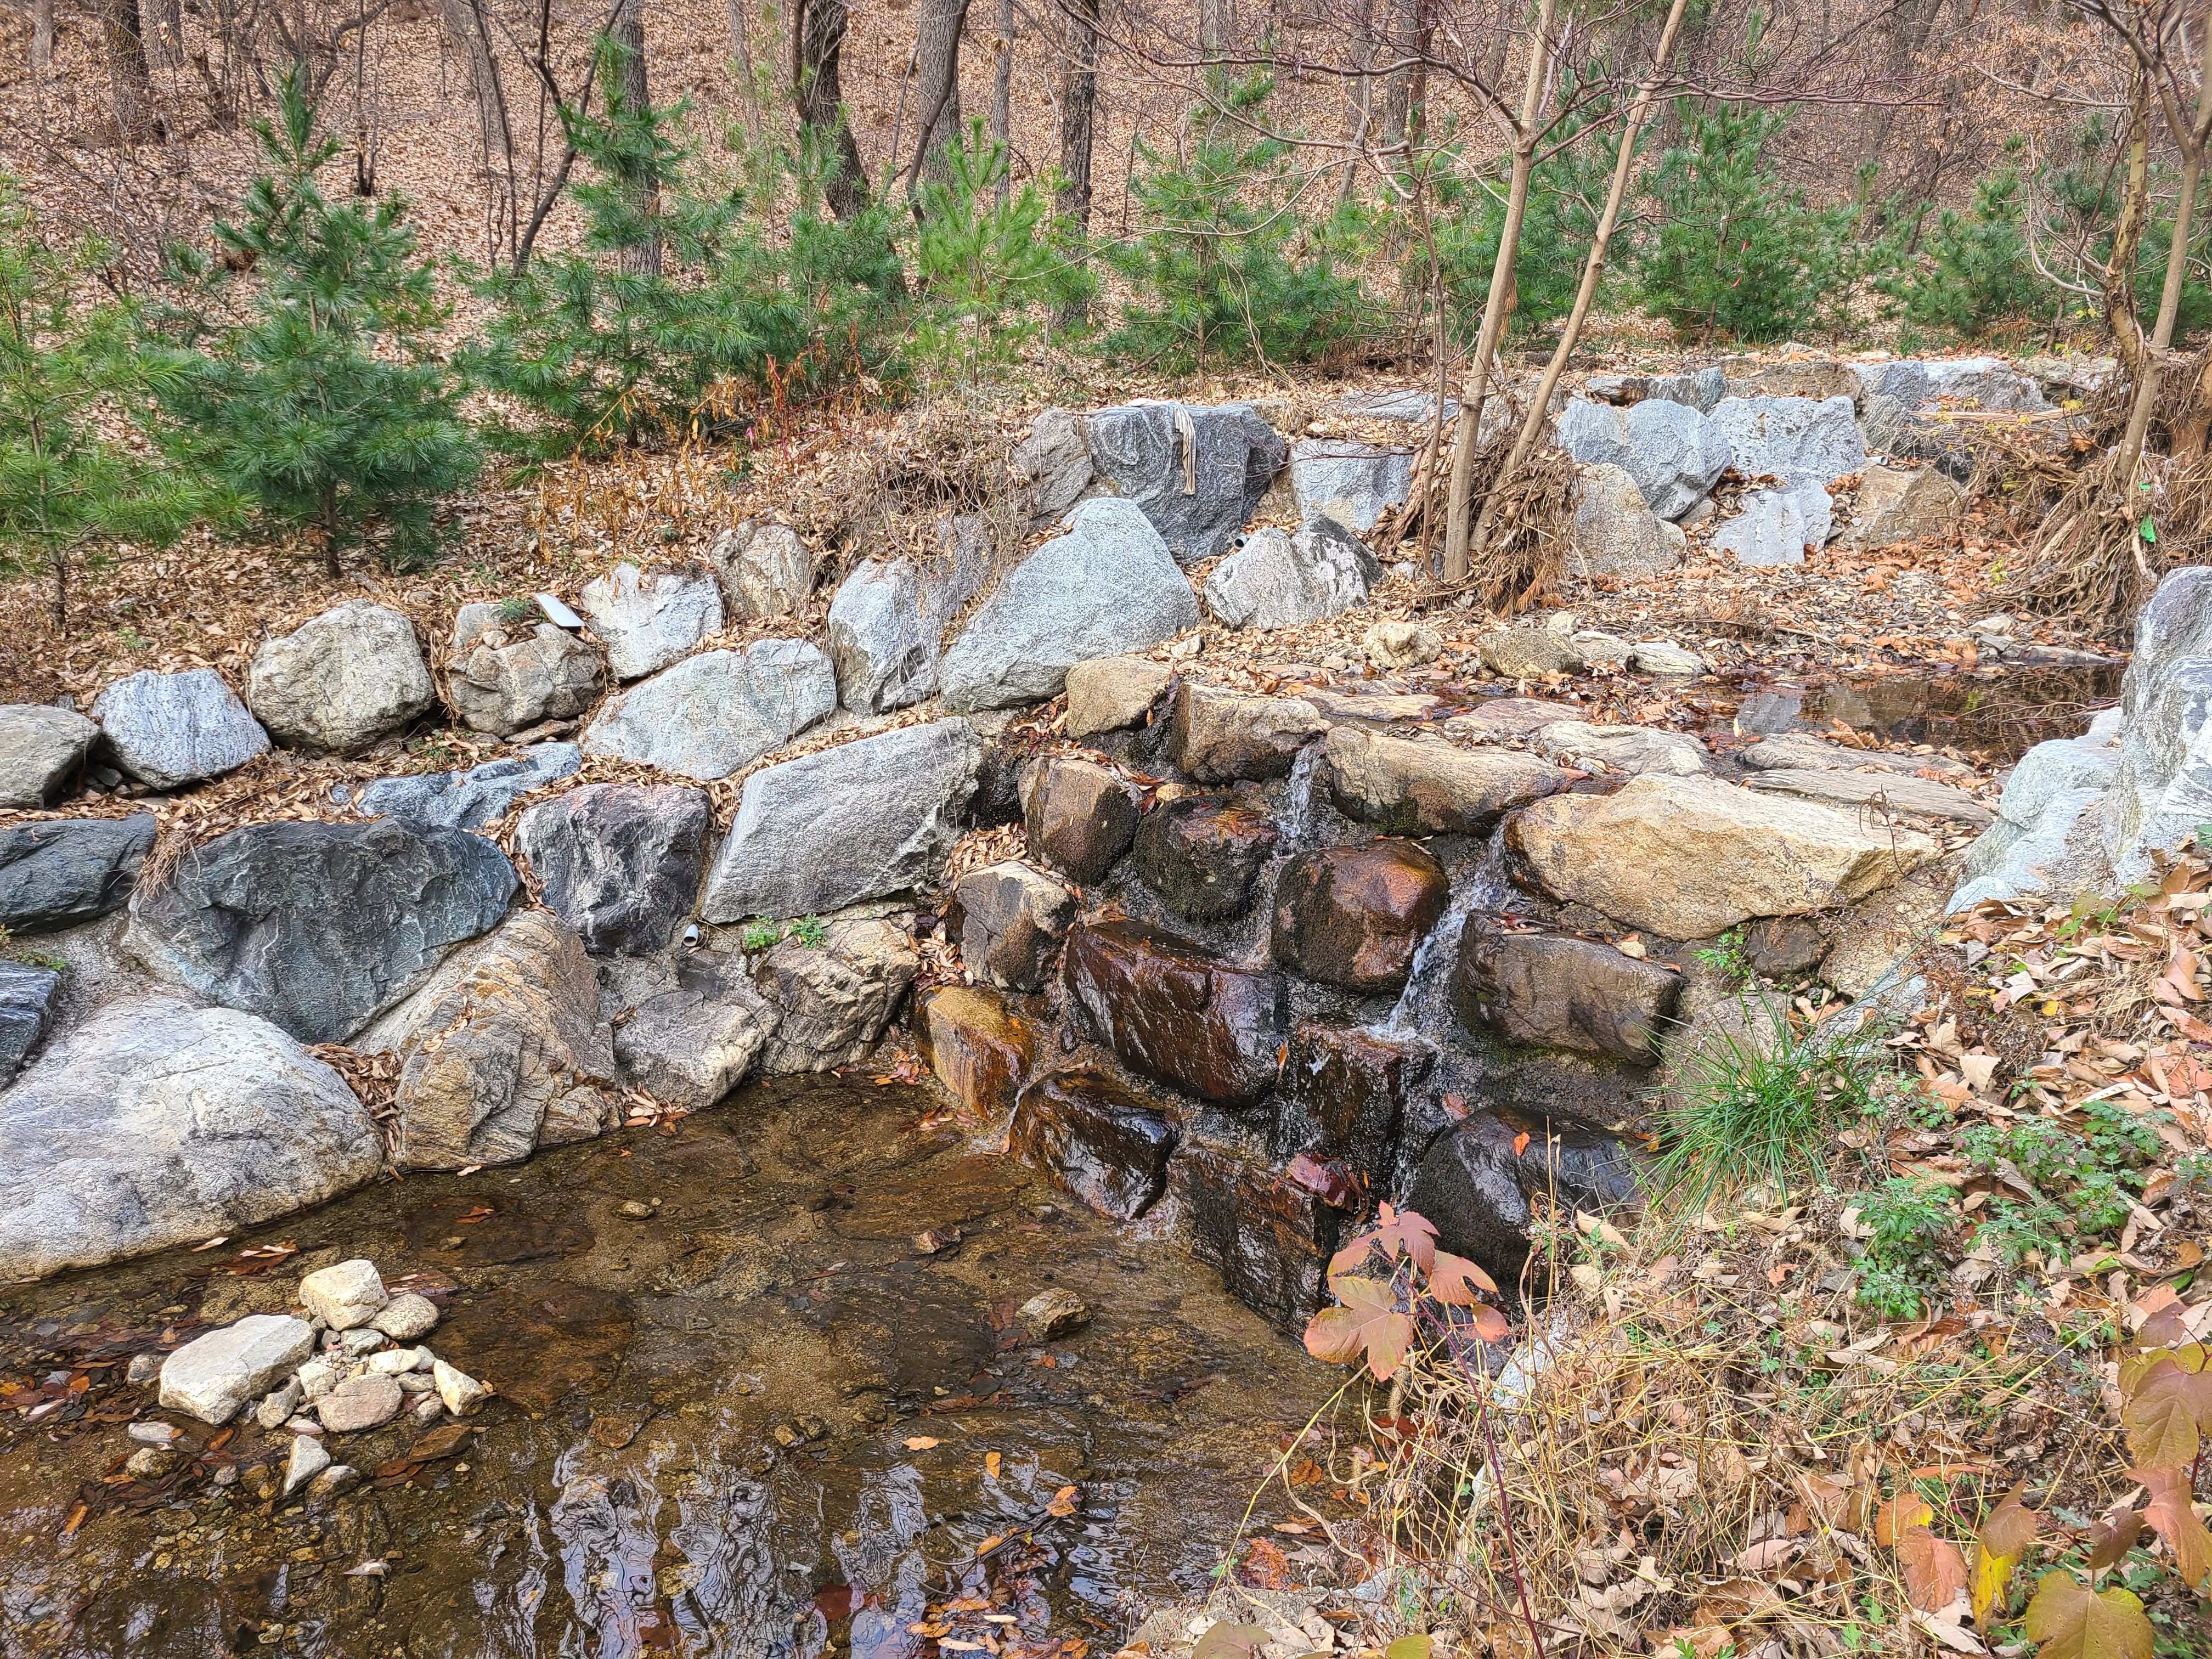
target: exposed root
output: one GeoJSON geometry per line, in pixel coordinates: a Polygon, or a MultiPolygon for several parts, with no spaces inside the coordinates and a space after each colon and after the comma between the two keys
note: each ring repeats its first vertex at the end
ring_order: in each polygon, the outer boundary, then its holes
{"type": "MultiPolygon", "coordinates": [[[[1469,488],[1478,514],[1486,502],[1492,507],[1488,535],[1464,581],[1437,584],[1441,596],[1471,592],[1485,608],[1506,615],[1527,610],[1555,589],[1563,571],[1577,472],[1572,459],[1547,440],[1539,443],[1511,477],[1500,479],[1520,424],[1518,412],[1474,455],[1469,488]]],[[[1449,465],[1429,465],[1425,451],[1417,465],[1409,502],[1376,544],[1380,551],[1421,539],[1425,531],[1433,549],[1440,549],[1448,512],[1449,465]]]]}

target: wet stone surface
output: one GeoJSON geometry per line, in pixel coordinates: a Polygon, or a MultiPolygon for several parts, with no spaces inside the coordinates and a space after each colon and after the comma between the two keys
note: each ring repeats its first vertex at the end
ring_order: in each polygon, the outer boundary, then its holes
{"type": "MultiPolygon", "coordinates": [[[[1158,1220],[1119,1228],[1070,1203],[1048,1179],[926,1123],[940,1097],[904,1088],[801,1078],[754,1086],[664,1133],[627,1133],[477,1175],[415,1175],[228,1243],[0,1292],[0,1600],[9,1659],[20,1656],[732,1654],[906,1659],[927,1604],[971,1594],[1015,1617],[1000,1638],[1106,1639],[1126,1632],[1135,1601],[1199,1592],[1273,1453],[1279,1425],[1311,1412],[1340,1381],[1231,1299],[1158,1220]],[[383,1427],[324,1437],[331,1462],[362,1472],[350,1491],[279,1493],[291,1436],[242,1415],[229,1434],[187,1420],[162,1469],[126,1474],[129,1423],[153,1413],[152,1391],[127,1383],[128,1362],[252,1313],[283,1313],[304,1272],[357,1257],[376,1262],[388,1289],[430,1295],[445,1310],[426,1346],[500,1390],[475,1416],[424,1427],[410,1405],[383,1427]],[[1091,1322],[1036,1346],[1015,1310],[1052,1290],[1086,1304],[1091,1322]]],[[[1289,1517],[1280,1491],[1261,1493],[1257,1522],[1289,1517]]]]}

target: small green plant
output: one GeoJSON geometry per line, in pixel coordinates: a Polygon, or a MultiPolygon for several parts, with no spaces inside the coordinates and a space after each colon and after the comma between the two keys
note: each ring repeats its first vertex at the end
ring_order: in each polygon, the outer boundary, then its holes
{"type": "Polygon", "coordinates": [[[510,625],[519,624],[526,621],[536,613],[537,606],[532,599],[519,596],[513,596],[500,601],[496,613],[501,622],[510,625]]]}
{"type": "Polygon", "coordinates": [[[1786,1189],[1797,1176],[1825,1171],[1827,1141],[1836,1131],[1875,1110],[1872,1060],[1863,1038],[1815,1024],[1802,1031],[1791,1022],[1787,1007],[1759,996],[1740,996],[1743,1031],[1717,1031],[1688,1057],[1662,1117],[1661,1153],[1648,1179],[1658,1197],[1682,1213],[1693,1215],[1728,1194],[1760,1184],[1786,1189]]]}
{"type": "Polygon", "coordinates": [[[1959,1219],[1948,1188],[1936,1182],[1900,1176],[1859,1199],[1859,1224],[1867,1231],[1865,1248],[1857,1259],[1857,1301],[1887,1318],[1912,1318],[1923,1314],[1943,1267],[1945,1249],[1959,1219]]]}
{"type": "Polygon", "coordinates": [[[792,926],[787,935],[805,949],[819,949],[826,941],[826,927],[818,916],[810,915],[792,926]]]}
{"type": "Polygon", "coordinates": [[[472,481],[483,459],[476,433],[460,408],[462,385],[436,355],[448,314],[397,195],[366,204],[326,198],[314,174],[343,149],[343,142],[321,131],[305,66],[296,64],[280,78],[276,118],[256,125],[268,171],[246,187],[241,218],[213,228],[224,258],[213,261],[189,247],[171,250],[169,267],[186,298],[157,313],[147,356],[161,368],[155,389],[169,419],[162,436],[171,453],[228,489],[260,519],[306,529],[321,544],[328,572],[337,574],[341,550],[378,537],[386,562],[400,568],[425,559],[435,545],[437,501],[472,481]]]}
{"type": "Polygon", "coordinates": [[[1692,953],[1694,958],[1719,975],[1733,990],[1741,991],[1752,984],[1757,978],[1756,970],[1745,953],[1742,931],[1731,930],[1720,935],[1711,945],[1697,948],[1692,953]]]}
{"type": "Polygon", "coordinates": [[[739,931],[740,948],[748,954],[757,954],[771,949],[785,937],[783,929],[775,923],[762,921],[746,923],[739,931]]]}
{"type": "Polygon", "coordinates": [[[7,927],[0,925],[0,958],[58,973],[65,971],[67,964],[64,959],[51,953],[42,952],[16,942],[7,927]]]}

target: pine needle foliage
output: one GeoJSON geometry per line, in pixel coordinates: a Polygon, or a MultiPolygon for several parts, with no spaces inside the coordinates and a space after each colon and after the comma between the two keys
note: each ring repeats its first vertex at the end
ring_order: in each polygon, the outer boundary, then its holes
{"type": "Polygon", "coordinates": [[[427,559],[437,544],[437,503],[473,481],[482,464],[481,444],[460,406],[461,384],[439,356],[439,336],[450,314],[396,193],[368,204],[325,197],[314,176],[343,146],[319,126],[303,65],[281,76],[276,116],[255,129],[269,169],[247,186],[240,218],[216,223],[216,260],[185,247],[171,251],[170,269],[185,298],[155,313],[149,348],[168,450],[266,524],[301,527],[319,540],[333,575],[342,550],[374,539],[387,562],[400,568],[427,559]]]}

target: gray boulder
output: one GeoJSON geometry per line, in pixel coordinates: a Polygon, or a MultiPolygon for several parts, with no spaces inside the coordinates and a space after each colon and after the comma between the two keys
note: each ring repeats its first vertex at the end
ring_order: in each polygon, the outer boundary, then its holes
{"type": "Polygon", "coordinates": [[[1714,408],[1708,420],[1730,445],[1735,470],[1746,479],[1771,474],[1788,479],[1809,478],[1825,484],[1863,469],[1867,453],[1850,396],[1836,396],[1816,401],[1807,397],[1727,397],[1714,408]]]}
{"type": "Polygon", "coordinates": [[[171,995],[155,994],[111,1004],[53,1042],[7,1093],[0,1118],[0,1258],[9,1278],[34,1279],[205,1239],[325,1202],[374,1178],[385,1158],[375,1122],[338,1074],[267,1022],[232,1010],[197,1008],[171,995]]]}
{"type": "Polygon", "coordinates": [[[1302,439],[1291,447],[1291,481],[1299,511],[1310,523],[1316,514],[1326,514],[1356,536],[1372,529],[1387,508],[1405,504],[1409,493],[1414,455],[1411,450],[1383,448],[1346,438],[1302,439]]]}
{"type": "Polygon", "coordinates": [[[939,523],[938,557],[926,561],[909,555],[891,561],[864,560],[839,587],[830,609],[825,647],[836,673],[840,701],[854,713],[886,713],[936,695],[945,629],[986,583],[991,569],[991,541],[988,523],[971,514],[939,523]]]}
{"type": "Polygon", "coordinates": [[[1008,457],[1008,469],[1025,514],[1032,526],[1056,521],[1080,499],[1093,482],[1093,469],[1080,418],[1055,407],[1042,412],[1008,457]]]}
{"type": "Polygon", "coordinates": [[[1579,574],[1588,577],[1609,576],[1632,580],[1662,574],[1680,565],[1687,542],[1681,529],[1650,511],[1634,478],[1623,468],[1609,462],[1581,467],[1571,526],[1570,556],[1579,574]]]}
{"type": "Polygon", "coordinates": [[[1315,510],[1293,537],[1270,527],[1258,531],[1209,574],[1205,587],[1207,605],[1217,619],[1230,628],[1275,629],[1317,622],[1361,605],[1382,574],[1380,562],[1337,516],[1315,510]]]}
{"type": "Polygon", "coordinates": [[[2194,566],[2166,575],[2136,621],[2134,653],[2122,682],[2120,755],[2110,790],[2100,809],[2103,844],[2120,882],[2135,883],[2150,872],[2152,850],[2171,850],[2212,817],[2212,567],[2194,566]]]}
{"type": "Polygon", "coordinates": [[[2050,890],[2053,878],[2075,860],[2075,849],[2081,842],[2097,843],[2098,810],[2119,767],[2120,710],[2100,714],[2084,736],[2037,744],[2022,757],[2006,781],[1996,822],[1967,848],[1963,859],[1962,880],[1946,908],[1962,911],[1990,897],[2008,901],[2050,890]]]}
{"type": "Polygon", "coordinates": [[[629,680],[649,675],[691,653],[703,639],[720,629],[723,620],[722,597],[714,580],[704,572],[669,569],[642,570],[625,562],[585,586],[578,599],[591,631],[605,647],[611,668],[618,679],[629,680]]]}
{"type": "Polygon", "coordinates": [[[1045,872],[1019,860],[1008,860],[971,872],[961,879],[953,893],[957,918],[957,937],[963,963],[971,977],[1006,989],[1030,992],[1044,989],[1061,942],[1078,910],[1075,896],[1067,887],[1045,872]]]}
{"type": "MultiPolygon", "coordinates": [[[[1436,403],[1435,394],[1417,388],[1351,394],[1339,400],[1335,406],[1337,412],[1353,418],[1407,424],[1431,422],[1436,403]]],[[[1445,398],[1443,418],[1448,422],[1457,415],[1459,405],[1456,398],[1445,398]]]]}
{"type": "Polygon", "coordinates": [[[769,951],[756,970],[756,985],[775,1015],[775,1028],[762,1058],[762,1069],[769,1075],[823,1072],[862,1060],[895,1017],[920,967],[920,956],[908,933],[887,920],[847,919],[830,922],[817,945],[788,938],[769,951]]]}
{"type": "Polygon", "coordinates": [[[379,779],[362,787],[350,797],[355,811],[365,817],[382,817],[459,830],[476,830],[502,816],[520,796],[576,773],[581,766],[581,750],[572,743],[532,744],[515,754],[465,770],[379,779]]]}
{"type": "Polygon", "coordinates": [[[42,705],[0,706],[0,809],[37,809],[52,804],[76,779],[100,730],[94,722],[70,710],[42,705]]]}
{"type": "Polygon", "coordinates": [[[382,819],[360,825],[281,821],[234,830],[186,854],[161,887],[135,892],[124,947],[159,974],[221,1005],[260,1016],[305,1042],[343,1042],[427,976],[452,947],[492,927],[505,913],[518,885],[514,869],[493,842],[461,831],[382,819]]]}
{"type": "Polygon", "coordinates": [[[615,1052],[628,1080],[662,1102],[695,1110],[713,1105],[727,1095],[760,1059],[781,1013],[761,994],[740,959],[708,951],[684,952],[676,961],[673,988],[642,1000],[614,1033],[615,1052]]]}
{"type": "MultiPolygon", "coordinates": [[[[314,1332],[308,1321],[288,1315],[250,1315],[227,1327],[204,1334],[167,1356],[161,1366],[159,1402],[163,1410],[185,1413],[212,1425],[228,1422],[245,1405],[295,1370],[314,1352],[314,1332]]],[[[330,1461],[317,1445],[319,1468],[330,1461]]]]}
{"type": "Polygon", "coordinates": [[[52,1024],[61,975],[55,969],[0,959],[0,1089],[11,1081],[29,1054],[45,1037],[52,1024]]]}
{"type": "Polygon", "coordinates": [[[517,847],[528,860],[547,905],[579,933],[592,954],[647,954],[671,945],[693,909],[712,830],[712,809],[703,789],[604,784],[576,788],[527,809],[518,823],[517,847]]]}
{"type": "Polygon", "coordinates": [[[1678,519],[1706,495],[1733,459],[1730,446],[1694,407],[1668,400],[1648,399],[1623,409],[1581,398],[1570,404],[1558,422],[1558,441],[1577,462],[1585,465],[1608,463],[1621,467],[1634,480],[1647,505],[1662,519],[1678,519]]]}
{"type": "Polygon", "coordinates": [[[1960,422],[1946,418],[1945,408],[1984,410],[2028,411],[2049,407],[2035,381],[1994,356],[1944,361],[1901,361],[1857,366],[1863,390],[1861,404],[1864,437],[1870,449],[1896,459],[1933,462],[1946,476],[1964,483],[1974,469],[1974,453],[1960,422]]]}
{"type": "Polygon", "coordinates": [[[836,680],[830,661],[814,645],[799,641],[766,639],[737,650],[714,650],[696,655],[609,700],[585,732],[581,745],[586,753],[635,761],[696,781],[711,781],[737,771],[826,717],[836,706],[836,680]]]}
{"type": "Polygon", "coordinates": [[[1176,562],[1187,565],[1224,552],[1243,529],[1289,458],[1286,444],[1249,404],[1209,406],[1148,403],[1117,406],[1092,413],[1085,420],[1084,433],[1095,472],[1120,496],[1134,503],[1153,525],[1176,562]]]}
{"type": "Polygon", "coordinates": [[[349,754],[362,750],[437,705],[436,693],[410,620],[399,612],[368,599],[349,601],[316,617],[290,634],[265,641],[256,653],[248,675],[247,704],[266,731],[288,746],[320,753],[349,754]]]}
{"type": "Polygon", "coordinates": [[[0,927],[15,934],[50,932],[90,921],[120,907],[130,896],[142,862],[155,843],[158,827],[153,815],[142,813],[125,819],[88,818],[43,821],[0,828],[0,927]]]}
{"type": "Polygon", "coordinates": [[[447,673],[447,697],[464,724],[474,730],[503,737],[582,714],[598,699],[605,683],[605,669],[597,651],[563,629],[543,620],[506,621],[501,605],[473,604],[462,607],[456,622],[452,659],[447,673]]]}
{"type": "Polygon", "coordinates": [[[118,765],[128,775],[157,789],[171,789],[231,771],[270,750],[270,737],[216,671],[203,667],[171,674],[143,670],[105,689],[92,708],[118,765]]]}
{"type": "Polygon", "coordinates": [[[1964,507],[1964,492],[1936,468],[1899,469],[1878,464],[1864,467],[1854,501],[1852,520],[1840,538],[1840,545],[1854,550],[1878,550],[1942,533],[1955,522],[1964,507]]]}
{"type": "Polygon", "coordinates": [[[948,651],[939,671],[945,703],[957,709],[999,708],[1051,699],[1062,690],[1069,666],[1079,662],[1145,649],[1199,624],[1199,604],[1158,532],[1135,504],[1109,498],[1085,501],[1070,515],[1067,531],[1024,559],[978,610],[948,651]]]}
{"type": "Polygon", "coordinates": [[[1752,491],[1743,495],[1741,513],[1715,527],[1712,545],[1717,551],[1732,554],[1739,564],[1753,568],[1803,564],[1806,551],[1824,546],[1832,526],[1832,503],[1825,488],[1809,477],[1781,487],[1752,491]]]}
{"type": "Polygon", "coordinates": [[[805,609],[812,586],[816,556],[793,529],[782,525],[747,520],[722,532],[708,554],[731,614],[739,621],[797,615],[805,609]]]}
{"type": "Polygon", "coordinates": [[[937,881],[958,830],[958,821],[976,786],[982,755],[982,742],[964,720],[949,719],[890,731],[765,769],[746,779],[733,824],[708,878],[700,912],[710,922],[728,923],[756,916],[780,919],[821,913],[937,881]]]}

